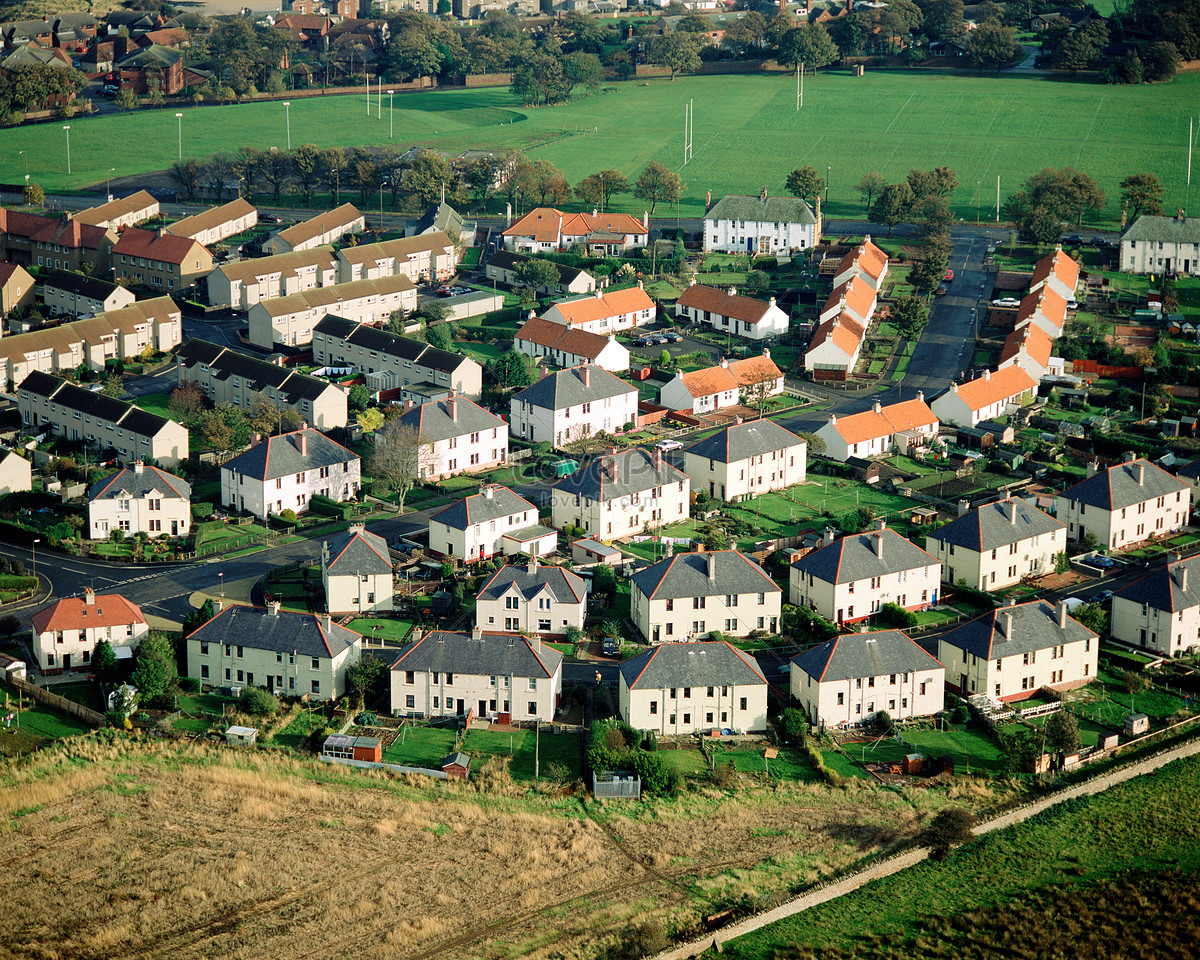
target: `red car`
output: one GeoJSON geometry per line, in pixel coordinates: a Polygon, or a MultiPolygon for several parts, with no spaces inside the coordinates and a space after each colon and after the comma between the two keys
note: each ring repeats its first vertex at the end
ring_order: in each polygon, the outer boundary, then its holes
{"type": "Polygon", "coordinates": [[[954,280],[954,271],[951,269],[947,269],[943,277],[943,281],[950,282],[954,280]]]}

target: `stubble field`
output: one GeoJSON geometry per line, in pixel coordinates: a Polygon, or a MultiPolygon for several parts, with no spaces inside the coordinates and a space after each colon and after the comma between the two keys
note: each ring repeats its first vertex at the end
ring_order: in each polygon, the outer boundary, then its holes
{"type": "MultiPolygon", "coordinates": [[[[952,200],[958,217],[994,216],[997,176],[1004,197],[1030,174],[1046,166],[1074,166],[1096,178],[1109,196],[1102,218],[1111,227],[1119,216],[1118,182],[1129,173],[1151,172],[1165,182],[1167,210],[1187,204],[1188,123],[1200,94],[1200,74],[1185,74],[1169,85],[1118,87],[1033,77],[872,71],[860,79],[837,72],[808,78],[803,111],[795,111],[795,80],[786,74],[701,77],[619,83],[608,93],[538,110],[523,107],[503,88],[423,92],[395,96],[394,140],[388,139],[389,101],[385,96],[380,117],[374,96],[368,117],[363,96],[294,99],[290,105],[291,144],[311,142],[321,147],[422,144],[449,151],[519,148],[559,165],[572,183],[600,168],[613,167],[632,177],[651,159],[681,171],[688,186],[679,208],[682,216],[700,216],[706,193],[781,191],[786,173],[805,163],[830,172],[829,210],[835,215],[861,215],[862,205],[853,185],[873,169],[895,182],[912,167],[951,166],[961,183],[952,200]],[[682,167],[683,109],[688,100],[695,101],[694,159],[682,167]]],[[[115,165],[114,177],[164,169],[178,157],[178,126],[173,108],[71,121],[72,176],[66,174],[65,133],[57,122],[6,130],[0,144],[0,164],[14,183],[23,175],[21,150],[29,150],[31,177],[52,193],[102,183],[115,165]]],[[[242,147],[286,147],[287,115],[280,102],[182,109],[183,155],[201,157],[242,147]]],[[[614,208],[640,213],[645,204],[626,194],[615,199],[614,208]]]]}
{"type": "Polygon", "coordinates": [[[0,774],[0,853],[7,903],[0,915],[0,941],[9,955],[34,958],[262,958],[591,957],[633,923],[658,920],[670,929],[692,929],[700,917],[746,896],[765,895],[820,876],[912,834],[941,797],[902,798],[890,792],[793,785],[729,794],[699,792],[679,801],[602,808],[560,791],[528,794],[499,776],[483,776],[488,789],[456,784],[422,788],[383,776],[229,750],[159,744],[110,744],[87,738],[57,746],[0,774]]]}

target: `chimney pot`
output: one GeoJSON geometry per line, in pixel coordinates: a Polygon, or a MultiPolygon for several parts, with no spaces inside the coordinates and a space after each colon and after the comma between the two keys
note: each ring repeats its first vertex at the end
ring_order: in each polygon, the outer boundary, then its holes
{"type": "Polygon", "coordinates": [[[1068,613],[1066,605],[1063,601],[1059,601],[1056,606],[1056,611],[1058,626],[1061,628],[1065,628],[1067,623],[1068,613]]]}
{"type": "Polygon", "coordinates": [[[90,606],[94,605],[95,601],[95,596],[93,588],[87,587],[85,590],[85,603],[90,606]]]}
{"type": "Polygon", "coordinates": [[[278,616],[280,608],[280,601],[271,601],[269,605],[269,615],[274,617],[278,616]]]}
{"type": "Polygon", "coordinates": [[[715,582],[716,578],[716,554],[710,551],[707,555],[707,574],[710,582],[715,582]]]}
{"type": "Polygon", "coordinates": [[[536,556],[530,556],[527,567],[527,571],[530,575],[534,575],[536,573],[538,565],[536,556]]]}
{"type": "Polygon", "coordinates": [[[1098,472],[1099,468],[1098,462],[1093,460],[1087,464],[1087,477],[1092,477],[1098,472]]]}
{"type": "Polygon", "coordinates": [[[970,501],[966,499],[960,499],[958,502],[958,516],[963,516],[970,511],[970,501]]]}
{"type": "Polygon", "coordinates": [[[477,625],[472,628],[472,639],[478,641],[482,641],[482,632],[481,628],[477,625]]]}
{"type": "Polygon", "coordinates": [[[139,475],[143,474],[144,470],[144,462],[141,460],[137,460],[134,464],[134,472],[139,475]]]}
{"type": "Polygon", "coordinates": [[[874,544],[875,553],[881,561],[883,558],[883,538],[882,533],[876,532],[872,537],[874,544]]]}

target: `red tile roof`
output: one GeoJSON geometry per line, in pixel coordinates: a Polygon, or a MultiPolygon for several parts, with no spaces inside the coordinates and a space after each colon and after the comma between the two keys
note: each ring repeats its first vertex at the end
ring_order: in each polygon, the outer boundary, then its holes
{"type": "Polygon", "coordinates": [[[850,357],[858,350],[866,329],[847,313],[842,313],[823,322],[817,328],[806,352],[809,353],[826,342],[831,340],[837,348],[850,357]]]}
{"type": "Polygon", "coordinates": [[[1058,247],[1056,251],[1036,263],[1030,287],[1035,287],[1049,277],[1052,273],[1069,289],[1074,290],[1078,282],[1080,270],[1079,264],[1065,253],[1058,247]]]}
{"type": "Polygon", "coordinates": [[[1052,352],[1053,342],[1049,335],[1036,324],[1027,324],[1013,331],[1006,340],[1000,356],[1000,362],[1003,363],[1019,355],[1022,351],[1042,367],[1048,367],[1052,352]]]}
{"type": "Polygon", "coordinates": [[[93,604],[88,604],[84,597],[65,598],[57,601],[34,614],[32,620],[35,631],[41,633],[135,624],[147,622],[139,607],[119,594],[95,595],[93,604]]]}
{"type": "Polygon", "coordinates": [[[850,309],[859,317],[868,318],[877,295],[876,291],[865,280],[857,276],[833,289],[831,294],[825,305],[826,309],[837,308],[844,298],[844,308],[850,309]]]}
{"type": "Polygon", "coordinates": [[[836,275],[839,275],[857,263],[861,270],[877,282],[882,275],[888,263],[888,255],[867,237],[861,245],[848,252],[839,265],[836,275]]]}
{"type": "Polygon", "coordinates": [[[1037,384],[1023,369],[1014,365],[997,371],[993,373],[986,371],[983,376],[958,386],[956,392],[972,411],[976,411],[1002,400],[1007,400],[1035,388],[1037,384]]]}
{"type": "Polygon", "coordinates": [[[892,435],[899,432],[938,424],[938,419],[923,399],[915,399],[835,419],[833,426],[848,445],[892,435]]]}
{"type": "Polygon", "coordinates": [[[189,237],[175,236],[168,234],[160,235],[155,231],[131,227],[126,229],[113,249],[113,254],[150,259],[162,262],[181,264],[193,253],[194,248],[204,249],[199,243],[189,237]]]}
{"type": "Polygon", "coordinates": [[[581,323],[648,310],[654,311],[654,303],[640,286],[636,286],[620,290],[605,292],[556,303],[552,306],[569,322],[581,323]]]}
{"type": "Polygon", "coordinates": [[[647,228],[640,220],[627,214],[612,213],[596,214],[580,213],[566,214],[555,208],[539,208],[531,211],[502,232],[504,236],[530,237],[537,242],[546,243],[558,242],[562,236],[585,236],[592,233],[603,232],[625,236],[630,235],[639,236],[648,234],[647,228]]]}
{"type": "Polygon", "coordinates": [[[1060,329],[1064,326],[1066,317],[1067,301],[1052,289],[1044,286],[1038,290],[1028,294],[1022,299],[1016,320],[1017,327],[1029,320],[1036,314],[1040,314],[1056,327],[1060,329]]]}
{"type": "Polygon", "coordinates": [[[770,358],[761,356],[728,362],[712,367],[683,374],[682,381],[693,397],[707,396],[740,388],[769,379],[777,379],[783,375],[770,358]]]}
{"type": "Polygon", "coordinates": [[[771,307],[770,303],[743,296],[693,281],[677,301],[679,305],[751,323],[758,323],[771,307]]]}
{"type": "Polygon", "coordinates": [[[536,317],[530,317],[517,332],[516,339],[559,350],[594,361],[609,343],[609,337],[575,329],[569,324],[562,324],[536,317]]]}

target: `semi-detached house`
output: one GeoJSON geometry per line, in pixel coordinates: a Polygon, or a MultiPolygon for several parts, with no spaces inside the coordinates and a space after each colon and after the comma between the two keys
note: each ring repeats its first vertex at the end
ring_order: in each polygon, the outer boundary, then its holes
{"type": "Polygon", "coordinates": [[[1009,498],[968,511],[926,536],[926,547],[942,564],[943,579],[950,585],[964,580],[969,587],[981,590],[998,590],[1017,584],[1025,577],[1040,576],[1054,571],[1056,556],[1066,550],[1067,530],[1065,523],[1046,514],[1020,498],[1009,498]]]}
{"type": "Polygon", "coordinates": [[[591,294],[557,302],[544,311],[544,319],[596,334],[605,336],[650,323],[655,317],[656,307],[639,282],[637,286],[618,290],[598,290],[591,294]]]}
{"type": "Polygon", "coordinates": [[[393,567],[386,541],[381,537],[368,531],[360,524],[352,524],[345,533],[322,543],[321,556],[322,583],[325,596],[325,610],[332,614],[356,613],[360,615],[366,612],[393,610],[393,567]]]}
{"type": "Polygon", "coordinates": [[[1100,546],[1116,550],[1154,538],[1159,538],[1181,530],[1187,525],[1190,511],[1192,487],[1149,461],[1139,458],[1098,471],[1090,464],[1088,477],[1057,496],[1056,516],[1067,525],[1067,536],[1072,542],[1083,542],[1090,533],[1100,546]]]}
{"type": "Polygon", "coordinates": [[[470,563],[495,556],[525,553],[536,556],[553,552],[557,544],[557,533],[539,525],[539,508],[505,487],[495,484],[481,486],[478,493],[450,505],[432,516],[429,522],[429,549],[435,556],[457,556],[470,563]],[[532,542],[532,549],[524,548],[532,542]]]}
{"type": "Polygon", "coordinates": [[[704,249],[708,251],[776,255],[786,255],[810,248],[819,243],[822,229],[819,198],[815,212],[804,199],[789,197],[769,197],[764,187],[758,196],[726,195],[707,211],[704,218],[704,249]]]}
{"type": "Polygon", "coordinates": [[[209,301],[212,305],[229,305],[234,311],[245,311],[260,301],[277,299],[317,288],[336,285],[338,276],[338,263],[330,246],[320,246],[312,249],[259,258],[234,261],[218,266],[206,279],[209,301]]]}
{"type": "Polygon", "coordinates": [[[561,529],[568,525],[582,528],[591,536],[604,541],[630,536],[685,519],[689,511],[691,483],[687,475],[665,461],[657,448],[651,451],[636,448],[618,453],[610,453],[594,459],[582,468],[554,483],[551,504],[553,525],[561,529]]]}
{"type": "Polygon", "coordinates": [[[1047,374],[1064,372],[1065,366],[1061,359],[1052,357],[1053,341],[1039,325],[1030,323],[1015,329],[1006,339],[1000,355],[998,370],[1011,366],[1018,366],[1028,374],[1038,384],[1047,374]]]}
{"type": "Polygon", "coordinates": [[[44,674],[54,675],[73,670],[90,670],[91,657],[98,642],[108,641],[120,660],[131,659],[133,650],[149,630],[148,622],[139,607],[118,594],[96,596],[89,586],[82,597],[70,597],[57,600],[32,615],[32,637],[39,668],[44,674]]]}
{"type": "Polygon", "coordinates": [[[263,250],[271,255],[308,250],[327,244],[334,244],[348,234],[358,233],[365,228],[365,217],[353,204],[347,203],[290,227],[282,229],[263,243],[263,250]]]}
{"type": "Polygon", "coordinates": [[[1189,217],[1181,210],[1175,216],[1141,215],[1122,234],[1119,244],[1119,263],[1121,271],[1141,274],[1174,272],[1186,276],[1200,275],[1200,218],[1189,217]]]}
{"type": "Polygon", "coordinates": [[[1153,572],[1115,593],[1112,602],[1111,633],[1113,638],[1159,656],[1174,657],[1195,651],[1200,645],[1200,556],[1180,560],[1177,555],[1171,555],[1164,564],[1153,572]]]}
{"type": "Polygon", "coordinates": [[[599,255],[619,254],[634,247],[646,245],[649,237],[648,216],[640,220],[627,214],[615,213],[564,213],[554,208],[539,207],[532,210],[503,231],[504,241],[509,250],[530,253],[561,250],[580,242],[599,255]]]}
{"type": "Polygon", "coordinates": [[[847,313],[843,312],[819,323],[805,353],[804,364],[817,380],[845,380],[853,373],[860,357],[867,328],[847,313]]]}
{"type": "Polygon", "coordinates": [[[564,636],[570,628],[583,629],[586,612],[587,589],[582,577],[562,567],[539,565],[534,557],[524,564],[503,566],[480,586],[476,603],[475,623],[479,629],[557,636],[564,636]]]}
{"type": "Polygon", "coordinates": [[[833,286],[837,288],[857,277],[865,281],[870,287],[878,292],[889,267],[889,259],[886,253],[872,241],[868,233],[862,243],[844,256],[838,267],[833,279],[833,286]]]}
{"type": "Polygon", "coordinates": [[[248,309],[249,340],[263,349],[273,349],[277,345],[293,347],[312,343],[314,329],[325,316],[336,316],[355,323],[382,325],[397,311],[406,314],[416,309],[417,295],[414,283],[402,274],[373,280],[359,280],[305,291],[273,300],[261,301],[248,309]]]}
{"type": "Polygon", "coordinates": [[[466,398],[453,395],[444,400],[415,405],[408,399],[404,404],[404,411],[396,424],[386,430],[409,428],[415,431],[418,447],[416,470],[418,478],[424,481],[434,481],[458,474],[493,469],[507,460],[509,428],[505,421],[466,398]]]}
{"type": "Polygon", "coordinates": [[[864,458],[885,455],[895,452],[907,454],[923,447],[938,434],[939,420],[924,400],[924,394],[919,391],[916,399],[883,406],[876,401],[870,410],[846,416],[830,415],[830,420],[815,433],[825,442],[827,457],[844,463],[852,457],[864,458]]]}
{"type": "Polygon", "coordinates": [[[612,373],[626,372],[629,368],[629,349],[611,334],[606,336],[577,329],[573,323],[561,324],[531,315],[518,331],[513,345],[519,352],[531,357],[536,361],[544,359],[555,366],[572,367],[587,362],[612,373]]]}
{"type": "Polygon", "coordinates": [[[771,358],[770,349],[764,349],[761,356],[731,361],[724,358],[715,366],[685,373],[678,370],[673,378],[661,387],[659,395],[660,403],[672,410],[680,410],[695,414],[711,412],[727,407],[745,403],[754,407],[760,400],[782,393],[784,386],[784,376],[771,358]]]}
{"type": "Polygon", "coordinates": [[[1015,323],[1015,329],[1031,324],[1036,325],[1052,339],[1057,339],[1062,336],[1067,316],[1068,300],[1059,295],[1050,285],[1044,285],[1029,293],[1021,300],[1015,323]]]}
{"type": "Polygon", "coordinates": [[[636,424],[638,392],[632,385],[608,372],[586,362],[579,366],[549,374],[510,398],[510,426],[512,436],[534,443],[548,442],[557,447],[604,433],[618,433],[636,424]]]}
{"type": "Polygon", "coordinates": [[[86,267],[97,273],[106,274],[111,266],[111,251],[118,238],[116,231],[109,228],[84,224],[74,219],[46,217],[0,208],[0,259],[27,267],[36,266],[67,271],[78,271],[86,267]]]}
{"type": "Polygon", "coordinates": [[[114,276],[119,279],[128,279],[154,289],[183,292],[209,275],[213,268],[213,256],[204,246],[189,237],[173,236],[161,229],[154,231],[137,228],[126,228],[113,248],[111,257],[114,276]]]}
{"type": "Polygon", "coordinates": [[[1037,262],[1030,284],[1030,292],[1036,292],[1044,286],[1054,291],[1061,298],[1067,301],[1075,299],[1080,273],[1080,266],[1078,262],[1064,253],[1059,244],[1055,251],[1037,262]]]}
{"type": "Polygon", "coordinates": [[[145,190],[140,190],[128,196],[112,200],[98,206],[86,209],[72,215],[72,219],[84,224],[115,230],[129,227],[158,215],[160,208],[158,201],[145,190]]]}
{"type": "Polygon", "coordinates": [[[684,449],[684,467],[696,492],[706,489],[710,497],[731,502],[737,502],[806,481],[807,444],[805,440],[771,420],[763,419],[727,427],[709,437],[696,442],[684,449]]]}
{"type": "Polygon", "coordinates": [[[93,539],[107,539],[112,531],[120,531],[130,536],[140,532],[152,537],[167,536],[186,536],[190,530],[191,508],[191,486],[181,478],[155,467],[147,467],[140,461],[135,461],[132,465],[94,483],[88,492],[88,536],[93,539]]]}
{"type": "Polygon", "coordinates": [[[405,276],[414,283],[446,279],[454,275],[458,258],[456,245],[440,230],[431,233],[394,239],[373,243],[342,247],[337,253],[338,278],[342,283],[363,279],[378,279],[400,275],[405,276]]]}
{"type": "Polygon", "coordinates": [[[777,305],[774,296],[767,302],[739,295],[735,287],[729,287],[727,291],[697,283],[694,277],[676,304],[676,317],[690,322],[705,324],[720,332],[727,332],[753,340],[760,340],[785,335],[789,326],[789,315],[777,305]]]}
{"type": "Polygon", "coordinates": [[[319,495],[340,502],[357,497],[361,479],[361,465],[359,456],[321,433],[304,425],[301,429],[254,442],[251,448],[221,466],[221,503],[231,509],[250,513],[263,519],[287,509],[300,513],[308,511],[311,496],[319,495]]]}
{"type": "Polygon", "coordinates": [[[228,203],[180,220],[167,227],[166,232],[174,236],[190,238],[205,246],[209,246],[251,229],[258,223],[258,213],[256,208],[244,198],[240,197],[228,203]]]}
{"type": "Polygon", "coordinates": [[[52,316],[64,315],[83,318],[132,305],[136,300],[136,296],[126,288],[111,282],[77,273],[53,270],[44,273],[41,283],[46,311],[52,316]]]}

